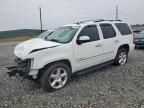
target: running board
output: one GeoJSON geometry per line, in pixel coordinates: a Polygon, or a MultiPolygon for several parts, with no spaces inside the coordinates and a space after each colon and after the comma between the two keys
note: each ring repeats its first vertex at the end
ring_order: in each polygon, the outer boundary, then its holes
{"type": "Polygon", "coordinates": [[[101,68],[109,65],[114,63],[114,61],[112,60],[101,64],[90,67],[79,71],[77,71],[74,73],[72,74],[75,75],[79,75],[77,76],[91,72],[95,70],[97,70],[101,68]]]}

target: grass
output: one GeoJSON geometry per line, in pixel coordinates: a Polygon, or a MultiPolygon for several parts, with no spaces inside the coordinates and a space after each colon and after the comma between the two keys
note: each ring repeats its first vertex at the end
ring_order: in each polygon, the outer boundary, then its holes
{"type": "Polygon", "coordinates": [[[0,39],[0,42],[12,42],[23,41],[27,40],[32,39],[32,36],[21,36],[19,37],[13,37],[0,39]]]}

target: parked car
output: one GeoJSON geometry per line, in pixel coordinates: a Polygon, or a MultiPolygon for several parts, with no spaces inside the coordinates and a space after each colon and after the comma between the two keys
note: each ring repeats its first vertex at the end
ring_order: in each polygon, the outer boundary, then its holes
{"type": "Polygon", "coordinates": [[[144,33],[144,29],[143,31],[142,29],[140,33],[144,33]]]}
{"type": "Polygon", "coordinates": [[[91,20],[87,21],[83,21],[78,23],[66,25],[62,26],[58,28],[46,38],[43,39],[39,38],[29,40],[21,43],[15,47],[14,53],[16,57],[16,61],[17,65],[12,67],[7,67],[8,69],[13,71],[8,72],[9,75],[12,76],[14,75],[22,77],[27,77],[31,76],[34,80],[39,80],[41,85],[44,90],[51,91],[59,89],[64,87],[68,82],[73,74],[80,72],[88,72],[97,68],[105,66],[112,63],[115,63],[115,65],[124,65],[127,61],[129,52],[133,50],[135,46],[133,42],[133,34],[131,29],[129,25],[123,21],[117,20],[91,20]]]}
{"type": "Polygon", "coordinates": [[[144,32],[140,32],[139,34],[135,34],[135,41],[134,39],[135,43],[135,46],[138,47],[144,47],[144,32]]]}
{"type": "Polygon", "coordinates": [[[139,30],[135,30],[132,32],[138,34],[142,31],[139,30]]]}

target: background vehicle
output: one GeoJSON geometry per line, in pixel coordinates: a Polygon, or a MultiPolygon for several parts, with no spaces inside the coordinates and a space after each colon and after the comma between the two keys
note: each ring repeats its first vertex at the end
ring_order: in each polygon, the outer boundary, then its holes
{"type": "Polygon", "coordinates": [[[135,46],[138,47],[144,47],[144,32],[140,32],[139,34],[135,34],[135,41],[134,39],[135,43],[135,46]]]}
{"type": "Polygon", "coordinates": [[[83,72],[90,71],[109,64],[114,63],[117,65],[124,65],[127,61],[129,52],[134,49],[133,39],[133,35],[132,31],[128,25],[128,24],[122,21],[118,20],[91,20],[87,21],[84,21],[73,24],[67,25],[62,26],[58,28],[46,38],[42,39],[33,39],[22,43],[16,46],[14,53],[16,57],[17,66],[8,68],[13,70],[9,74],[10,76],[17,74],[22,77],[26,77],[30,76],[34,79],[40,80],[42,86],[45,90],[50,91],[59,89],[63,87],[67,84],[71,77],[71,75],[77,72],[83,72]]]}
{"type": "Polygon", "coordinates": [[[133,33],[138,34],[142,31],[139,30],[134,30],[133,33]]]}

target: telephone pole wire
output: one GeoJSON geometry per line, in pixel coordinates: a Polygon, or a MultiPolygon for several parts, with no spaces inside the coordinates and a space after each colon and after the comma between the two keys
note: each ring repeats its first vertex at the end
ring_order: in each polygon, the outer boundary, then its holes
{"type": "Polygon", "coordinates": [[[40,20],[41,32],[41,34],[43,30],[42,26],[43,28],[42,21],[42,16],[41,7],[39,7],[40,16],[40,20]]]}

